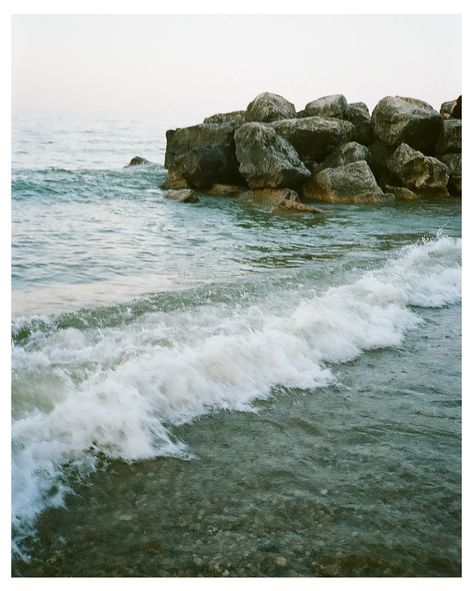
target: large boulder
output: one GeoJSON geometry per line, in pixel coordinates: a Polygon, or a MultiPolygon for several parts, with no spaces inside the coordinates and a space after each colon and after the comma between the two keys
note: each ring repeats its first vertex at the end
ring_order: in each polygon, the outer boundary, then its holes
{"type": "Polygon", "coordinates": [[[371,119],[368,108],[365,103],[360,102],[348,104],[346,99],[343,95],[339,94],[320,98],[307,104],[304,110],[298,113],[298,118],[304,118],[314,116],[326,118],[334,118],[344,120],[353,124],[354,128],[353,135],[353,139],[358,142],[367,145],[372,141],[372,126],[371,119]]]}
{"type": "Polygon", "coordinates": [[[440,156],[439,158],[447,167],[449,171],[449,178],[447,188],[450,194],[456,196],[460,196],[462,193],[462,157],[461,153],[450,153],[440,156]]]}
{"type": "Polygon", "coordinates": [[[373,112],[372,118],[375,135],[386,144],[394,146],[404,143],[429,155],[434,153],[440,131],[442,119],[441,115],[428,104],[422,101],[408,97],[388,96],[379,101],[373,112]]]}
{"type": "Polygon", "coordinates": [[[233,145],[233,139],[234,127],[231,125],[212,123],[214,124],[202,124],[166,131],[166,138],[167,141],[164,166],[169,170],[173,168],[176,158],[193,148],[199,146],[229,146],[233,145]]]}
{"type": "Polygon", "coordinates": [[[275,188],[280,187],[297,188],[310,178],[310,172],[300,159],[294,147],[282,137],[270,126],[257,122],[245,124],[235,132],[236,155],[240,165],[239,170],[247,182],[250,188],[275,188]]]}
{"type": "Polygon", "coordinates": [[[369,146],[370,158],[370,167],[372,170],[380,187],[385,191],[387,185],[395,185],[398,181],[388,168],[387,163],[389,159],[395,150],[395,147],[390,146],[379,140],[377,140],[369,146]]]}
{"type": "Polygon", "coordinates": [[[359,143],[368,146],[372,141],[373,131],[373,127],[368,107],[365,103],[361,102],[351,103],[348,106],[348,111],[345,117],[345,119],[354,125],[354,130],[353,139],[359,143]]]}
{"type": "Polygon", "coordinates": [[[304,197],[334,203],[354,203],[358,204],[381,203],[386,200],[381,188],[377,185],[376,180],[366,161],[359,161],[336,168],[328,168],[320,172],[307,183],[304,188],[304,197]]]}
{"type": "Polygon", "coordinates": [[[370,163],[371,159],[371,155],[369,150],[367,147],[356,142],[348,142],[343,144],[334,150],[326,159],[323,163],[316,168],[317,173],[326,168],[334,168],[346,165],[347,164],[359,161],[365,161],[370,163]]]}
{"type": "Polygon", "coordinates": [[[285,119],[295,118],[297,115],[294,105],[288,101],[283,97],[279,95],[265,92],[257,96],[247,107],[245,117],[246,122],[270,122],[285,119]]]}
{"type": "Polygon", "coordinates": [[[245,119],[246,111],[234,111],[232,112],[215,114],[204,119],[204,124],[215,124],[213,123],[222,124],[227,124],[231,125],[235,127],[239,126],[245,123],[245,119]]]}
{"type": "Polygon", "coordinates": [[[349,110],[352,109],[357,111],[362,114],[366,117],[370,118],[370,114],[368,106],[363,102],[354,102],[348,104],[349,110]]]}
{"type": "Polygon", "coordinates": [[[441,116],[442,116],[444,120],[450,118],[452,112],[454,107],[455,107],[456,101],[454,100],[452,101],[447,101],[441,104],[440,111],[441,116]]]}
{"type": "Polygon", "coordinates": [[[462,119],[450,118],[442,120],[442,126],[436,148],[436,153],[440,154],[456,152],[461,152],[462,148],[462,119]]]}
{"type": "Polygon", "coordinates": [[[200,189],[206,189],[217,183],[235,184],[239,182],[244,183],[238,170],[239,165],[235,155],[233,147],[228,145],[222,145],[220,146],[197,146],[179,156],[175,160],[175,166],[177,166],[181,175],[186,181],[189,187],[200,189]]]}
{"type": "Polygon", "coordinates": [[[327,117],[343,119],[347,117],[349,110],[348,104],[345,96],[339,94],[333,95],[322,97],[308,103],[304,110],[304,117],[314,116],[327,117]]]}
{"type": "Polygon", "coordinates": [[[354,127],[351,123],[341,120],[314,116],[303,118],[277,121],[271,125],[277,132],[281,136],[287,140],[296,150],[300,158],[304,161],[319,162],[323,160],[336,148],[340,145],[349,141],[352,139],[354,127]]]}
{"type": "Polygon", "coordinates": [[[461,119],[462,119],[462,95],[460,95],[455,102],[455,103],[452,109],[451,116],[452,118],[461,119]]]}
{"type": "Polygon", "coordinates": [[[178,189],[184,186],[194,186],[198,188],[209,186],[215,182],[219,182],[231,184],[239,182],[241,178],[238,173],[238,163],[232,155],[234,151],[234,126],[226,124],[214,124],[202,124],[175,130],[167,130],[166,135],[167,142],[165,157],[165,166],[168,170],[168,176],[162,185],[163,188],[178,189]],[[212,176],[215,169],[216,178],[212,176]]]}
{"type": "Polygon", "coordinates": [[[443,194],[447,194],[447,185],[449,176],[449,172],[447,166],[436,158],[426,156],[419,151],[415,150],[403,142],[394,152],[388,160],[387,165],[389,169],[402,184],[413,191],[421,193],[426,192],[435,192],[443,194]]]}
{"type": "Polygon", "coordinates": [[[410,190],[405,187],[400,187],[387,185],[386,188],[386,193],[393,194],[396,200],[401,200],[408,201],[417,200],[418,198],[417,194],[410,190]]]}

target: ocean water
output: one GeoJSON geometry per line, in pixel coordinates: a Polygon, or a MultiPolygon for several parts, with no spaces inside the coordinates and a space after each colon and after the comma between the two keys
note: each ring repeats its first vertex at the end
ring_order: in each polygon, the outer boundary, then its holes
{"type": "Polygon", "coordinates": [[[18,115],[13,120],[12,205],[12,499],[13,575],[22,576],[455,576],[461,575],[461,200],[429,199],[383,206],[322,205],[324,216],[287,212],[283,214],[202,193],[198,204],[167,202],[159,185],[164,177],[165,123],[157,118],[98,117],[18,115]],[[123,168],[134,155],[146,156],[154,165],[123,168]]]}

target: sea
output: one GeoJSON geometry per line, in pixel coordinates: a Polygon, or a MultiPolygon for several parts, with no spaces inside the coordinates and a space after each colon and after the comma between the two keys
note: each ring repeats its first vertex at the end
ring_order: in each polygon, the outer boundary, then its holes
{"type": "Polygon", "coordinates": [[[321,205],[322,215],[272,209],[199,192],[199,203],[189,204],[166,200],[163,189],[166,121],[157,116],[16,113],[13,118],[12,175],[12,572],[15,577],[453,577],[461,576],[461,198],[427,198],[381,206],[321,205]],[[136,154],[153,164],[126,168],[136,154]]]}

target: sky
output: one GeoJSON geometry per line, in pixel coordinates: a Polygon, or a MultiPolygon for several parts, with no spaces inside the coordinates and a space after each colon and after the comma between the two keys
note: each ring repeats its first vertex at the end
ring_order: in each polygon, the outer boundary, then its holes
{"type": "Polygon", "coordinates": [[[260,92],[268,91],[283,95],[300,109],[317,97],[341,93],[351,102],[364,100],[371,110],[384,95],[411,96],[425,100],[438,109],[443,101],[455,99],[461,92],[461,16],[455,15],[313,15],[28,15],[12,17],[12,112],[31,112],[68,111],[88,113],[129,113],[175,119],[187,124],[214,113],[242,109],[260,92]]]}

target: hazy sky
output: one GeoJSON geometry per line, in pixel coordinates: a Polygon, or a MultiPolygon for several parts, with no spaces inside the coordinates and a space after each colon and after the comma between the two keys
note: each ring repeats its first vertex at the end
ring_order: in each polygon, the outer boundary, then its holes
{"type": "Polygon", "coordinates": [[[412,96],[426,100],[438,109],[443,101],[455,98],[461,91],[461,18],[454,15],[356,15],[226,16],[222,15],[146,16],[37,16],[13,16],[12,87],[13,111],[68,111],[154,114],[188,123],[199,120],[212,113],[245,108],[249,101],[262,91],[276,92],[291,100],[299,110],[309,101],[328,94],[343,93],[350,102],[362,100],[372,109],[381,97],[392,94],[412,96]]]}

